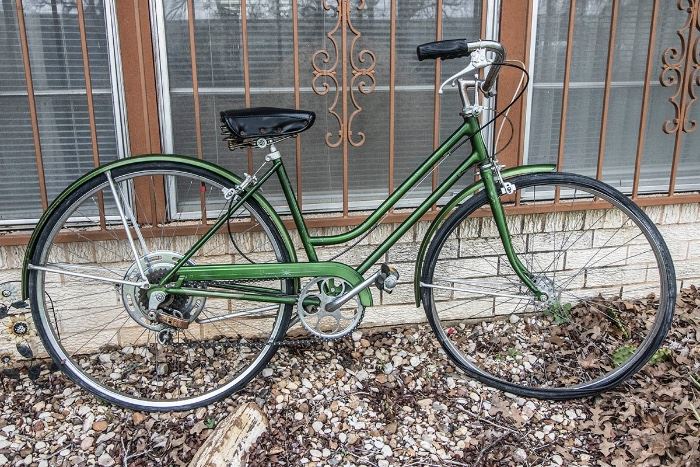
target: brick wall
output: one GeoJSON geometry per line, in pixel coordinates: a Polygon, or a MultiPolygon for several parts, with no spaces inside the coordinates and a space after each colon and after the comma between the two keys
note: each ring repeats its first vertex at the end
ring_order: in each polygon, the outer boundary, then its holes
{"type": "MultiPolygon", "coordinates": [[[[415,307],[413,285],[414,261],[421,241],[430,223],[420,221],[381,259],[394,265],[400,272],[400,282],[391,295],[372,288],[375,307],[367,310],[363,322],[363,327],[425,322],[424,309],[415,307]]],[[[686,204],[648,207],[644,210],[658,226],[666,240],[674,260],[679,286],[700,283],[700,204],[686,204]]],[[[527,242],[530,251],[544,250],[551,241],[542,231],[553,222],[567,229],[574,229],[586,220],[583,213],[516,216],[509,217],[509,224],[516,244],[527,242]]],[[[469,256],[469,252],[478,250],[480,238],[498,236],[493,219],[483,218],[464,223],[458,233],[448,240],[449,251],[455,258],[469,256]]],[[[214,237],[194,259],[198,264],[211,263],[241,262],[243,257],[230,245],[226,236],[222,234],[214,237]]],[[[386,224],[378,227],[351,250],[335,260],[358,266],[392,231],[397,225],[386,224]]],[[[0,282],[19,280],[24,247],[0,247],[0,282]]],[[[99,257],[109,251],[108,260],[116,264],[130,261],[131,254],[126,243],[112,241],[92,251],[82,252],[86,256],[99,257]]],[[[617,226],[614,216],[609,217],[588,237],[582,239],[579,245],[596,247],[604,244],[617,226]]],[[[258,233],[247,233],[238,245],[247,256],[259,262],[270,257],[270,252],[260,248],[258,233]]],[[[7,325],[0,326],[0,352],[13,352],[15,344],[8,332],[7,325]]],[[[564,260],[570,265],[584,264],[590,254],[584,249],[567,252],[564,260]]],[[[321,260],[328,260],[342,249],[338,246],[322,247],[317,250],[321,260]]],[[[331,227],[312,230],[312,235],[329,235],[343,232],[350,228],[331,227]]],[[[587,286],[605,286],[605,277],[589,274],[587,286]]],[[[174,249],[193,244],[194,238],[184,237],[175,241],[174,249]]],[[[296,232],[292,232],[300,259],[304,260],[305,256],[296,232]]],[[[510,313],[509,308],[495,306],[493,313],[510,313]]],[[[34,342],[32,346],[38,350],[41,346],[34,342]]],[[[624,268],[620,268],[617,274],[624,274],[624,268]]],[[[632,242],[628,248],[636,248],[632,242]]],[[[135,332],[126,329],[121,332],[135,332]]]]}

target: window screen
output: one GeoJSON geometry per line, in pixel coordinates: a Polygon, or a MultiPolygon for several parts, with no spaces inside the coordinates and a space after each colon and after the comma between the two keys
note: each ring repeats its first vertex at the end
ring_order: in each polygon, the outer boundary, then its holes
{"type": "MultiPolygon", "coordinates": [[[[23,0],[27,41],[29,52],[48,201],[52,200],[78,176],[93,168],[93,160],[78,19],[74,1],[61,1],[23,0]]],[[[0,0],[0,114],[0,171],[6,178],[0,186],[0,223],[16,223],[21,220],[37,220],[42,211],[32,129],[15,0],[0,0]]],[[[107,22],[104,0],[84,2],[85,24],[90,63],[100,161],[105,163],[115,159],[119,152],[112,96],[112,86],[107,22]]]]}
{"type": "MultiPolygon", "coordinates": [[[[653,6],[652,0],[633,1],[621,0],[617,17],[610,96],[604,153],[603,179],[626,192],[631,193],[638,140],[650,28],[653,6]]],[[[598,159],[606,68],[613,0],[577,0],[576,6],[566,131],[564,145],[563,170],[595,176],[598,159]]],[[[529,128],[528,161],[532,163],[555,163],[558,155],[570,0],[539,0],[535,26],[534,67],[529,128]]],[[[673,118],[673,106],[667,101],[676,91],[676,87],[662,87],[659,81],[662,53],[666,48],[680,45],[676,30],[685,23],[687,13],[676,8],[676,2],[662,1],[659,5],[650,89],[640,179],[640,192],[663,192],[668,190],[675,138],[662,131],[663,122],[673,118]]],[[[700,182],[700,158],[697,151],[700,132],[683,134],[676,190],[697,189],[700,182]]],[[[698,110],[691,107],[690,119],[697,118],[698,110]]]]}
{"type": "MultiPolygon", "coordinates": [[[[324,10],[322,1],[298,0],[300,108],[317,112],[316,125],[301,135],[301,167],[296,167],[294,141],[290,140],[279,145],[290,177],[294,183],[299,170],[302,175],[304,211],[337,211],[343,208],[343,151],[326,145],[326,133],[331,132],[331,140],[337,140],[338,122],[329,111],[335,98],[334,88],[325,96],[314,92],[312,58],[318,51],[328,50],[331,63],[335,60],[334,46],[327,35],[338,21],[334,10],[324,10]]],[[[351,2],[352,27],[361,33],[352,53],[358,66],[367,66],[371,59],[367,53],[365,64],[358,61],[361,50],[371,51],[375,59],[374,90],[368,94],[352,91],[361,110],[352,121],[353,140],[358,140],[360,131],[366,136],[360,147],[348,146],[348,179],[349,209],[354,210],[376,207],[388,194],[389,158],[389,112],[391,2],[387,0],[365,2],[366,8],[358,11],[356,2],[351,2]]],[[[246,150],[229,151],[220,138],[218,111],[245,107],[244,63],[242,41],[243,28],[239,1],[215,1],[195,0],[195,36],[204,158],[222,165],[239,174],[249,169],[246,150]]],[[[433,150],[435,68],[433,61],[418,62],[414,51],[419,43],[436,40],[437,1],[431,0],[402,0],[397,2],[395,92],[395,186],[402,182],[433,150]]],[[[248,0],[246,13],[251,106],[294,107],[294,38],[291,0],[248,0]]],[[[170,114],[164,116],[171,126],[169,151],[196,155],[196,140],[187,8],[184,1],[164,0],[162,15],[167,65],[170,114]]],[[[479,38],[481,26],[481,1],[477,0],[443,1],[442,24],[444,38],[479,38]]],[[[450,89],[441,97],[440,130],[443,139],[461,124],[459,96],[450,89]]],[[[272,178],[264,190],[279,208],[284,206],[281,190],[272,178]]],[[[444,62],[442,73],[444,79],[466,64],[462,59],[444,62]]],[[[444,163],[439,171],[445,177],[465,154],[459,154],[444,163]]],[[[352,78],[348,54],[345,75],[349,85],[352,78]]],[[[264,155],[259,150],[255,157],[255,168],[260,164],[264,155]]],[[[340,62],[335,72],[340,83],[343,73],[340,62]]],[[[429,191],[431,177],[422,184],[422,192],[429,191]]],[[[348,28],[348,48],[355,37],[348,28]]],[[[328,67],[317,55],[316,66],[328,67]]],[[[334,36],[341,47],[341,34],[339,30],[334,36]]],[[[348,97],[349,113],[355,110],[348,97]]],[[[318,80],[315,88],[320,89],[324,80],[318,80]]],[[[335,110],[342,114],[340,101],[335,110]]]]}

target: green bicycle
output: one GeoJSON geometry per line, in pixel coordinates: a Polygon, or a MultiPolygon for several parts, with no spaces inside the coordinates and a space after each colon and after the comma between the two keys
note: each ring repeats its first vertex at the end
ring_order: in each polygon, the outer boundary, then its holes
{"type": "Polygon", "coordinates": [[[486,150],[481,125],[482,96],[489,95],[506,56],[500,43],[489,41],[468,42],[462,39],[441,41],[418,46],[418,59],[469,58],[467,67],[442,84],[457,86],[462,100],[464,123],[443,143],[362,223],[338,235],[316,236],[306,227],[277,145],[282,139],[294,137],[314,124],[312,111],[260,108],[221,112],[222,128],[231,148],[257,148],[267,151],[264,164],[254,173],[239,177],[212,163],[180,155],[147,155],[115,161],[81,177],[56,198],[41,219],[28,246],[23,274],[23,296],[31,299],[33,319],[45,347],[57,366],[83,388],[110,402],[139,410],[182,410],[205,405],[241,389],[266,366],[292,326],[300,325],[315,338],[336,339],[348,335],[360,324],[366,308],[373,306],[372,285],[389,294],[400,281],[396,267],[379,263],[382,256],[475,166],[480,179],[451,198],[438,212],[417,252],[413,280],[417,307],[422,303],[428,320],[447,355],[465,373],[487,384],[524,396],[559,399],[587,396],[615,387],[642,367],[658,348],[670,326],[676,294],[673,264],[667,248],[654,224],[639,207],[609,185],[584,176],[555,172],[554,165],[531,165],[504,169],[486,150]],[[359,266],[318,259],[323,247],[348,243],[353,246],[375,228],[396,203],[457,148],[470,141],[472,152],[359,266]],[[259,188],[276,174],[307,260],[299,260],[292,235],[259,188]]]}

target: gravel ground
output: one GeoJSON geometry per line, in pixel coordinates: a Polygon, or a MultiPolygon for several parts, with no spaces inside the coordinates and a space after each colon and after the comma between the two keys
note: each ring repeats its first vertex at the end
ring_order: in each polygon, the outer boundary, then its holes
{"type": "Polygon", "coordinates": [[[186,465],[220,419],[246,401],[256,401],[268,415],[272,429],[259,439],[251,455],[251,465],[559,465],[699,465],[700,407],[700,348],[697,343],[700,326],[700,294],[693,287],[682,292],[674,325],[666,345],[668,359],[649,366],[619,389],[591,399],[563,402],[547,402],[516,397],[484,386],[463,376],[450,364],[427,326],[353,335],[339,342],[283,347],[266,370],[243,393],[201,410],[171,414],[144,414],[105,405],[72,384],[61,373],[44,364],[2,372],[2,413],[0,417],[0,465],[186,465]]]}

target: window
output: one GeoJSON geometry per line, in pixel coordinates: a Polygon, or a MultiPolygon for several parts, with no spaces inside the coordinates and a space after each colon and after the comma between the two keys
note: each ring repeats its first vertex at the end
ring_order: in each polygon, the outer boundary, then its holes
{"type": "MultiPolygon", "coordinates": [[[[76,178],[94,167],[78,17],[75,2],[66,0],[23,0],[24,17],[33,83],[46,193],[49,202],[76,178]]],[[[36,221],[43,212],[35,153],[19,26],[15,0],[0,0],[0,119],[0,172],[5,178],[0,186],[0,224],[18,224],[36,221]]],[[[84,13],[100,162],[105,163],[115,159],[124,153],[121,122],[121,106],[113,104],[118,92],[115,61],[112,0],[84,1],[84,13]]]]}
{"type": "MultiPolygon", "coordinates": [[[[347,35],[346,70],[340,61],[335,69],[336,82],[329,78],[314,78],[314,63],[318,69],[333,66],[336,56],[333,40],[337,41],[342,56],[341,31],[332,32],[338,20],[334,1],[325,2],[331,9],[325,10],[321,1],[295,0],[297,7],[300,108],[317,112],[315,126],[301,136],[301,167],[295,167],[295,142],[290,140],[278,145],[293,183],[301,172],[304,211],[340,211],[343,207],[343,146],[332,147],[338,139],[339,123],[330,110],[342,113],[342,101],[333,107],[337,88],[341,99],[343,72],[348,86],[348,115],[355,110],[351,98],[362,108],[351,121],[352,140],[357,143],[364,133],[364,144],[347,144],[348,162],[348,202],[350,211],[376,207],[388,195],[389,179],[390,71],[392,4],[390,0],[367,1],[364,9],[357,9],[358,2],[350,2],[350,24],[345,24],[347,35]],[[353,85],[351,57],[358,69],[374,66],[371,76],[358,76],[353,85]],[[325,57],[321,51],[328,51],[328,63],[322,61],[325,57]],[[355,32],[360,34],[353,47],[355,32]],[[359,89],[362,80],[366,94],[359,89]]],[[[293,0],[247,0],[244,22],[239,0],[194,0],[194,25],[203,157],[240,174],[249,170],[246,150],[229,151],[220,135],[218,113],[222,110],[246,107],[246,72],[248,73],[250,106],[295,107],[295,96],[293,0]],[[248,57],[245,61],[243,42],[244,35],[248,45],[248,57]]],[[[395,73],[395,128],[394,187],[402,182],[433,149],[435,66],[433,61],[418,62],[415,55],[416,45],[436,39],[436,0],[402,0],[396,2],[395,73]]],[[[165,151],[192,155],[198,154],[187,2],[176,0],[156,2],[156,31],[160,49],[160,68],[163,134],[165,151]]],[[[468,37],[476,39],[481,36],[482,0],[445,0],[441,17],[444,38],[468,37]]],[[[439,129],[443,140],[461,123],[459,98],[453,89],[441,97],[439,129]]],[[[272,178],[266,188],[266,195],[280,207],[284,205],[280,189],[272,178]]],[[[464,61],[452,60],[442,65],[442,80],[464,66],[464,61]]],[[[440,178],[447,176],[459,161],[460,153],[446,161],[440,168],[440,178]]],[[[418,201],[429,191],[431,181],[429,177],[415,194],[418,201]]],[[[254,157],[254,167],[258,168],[264,155],[258,151],[254,157]]]]}
{"type": "MultiPolygon", "coordinates": [[[[626,192],[631,193],[637,149],[653,1],[620,0],[617,15],[609,106],[605,137],[603,179],[626,192]]],[[[612,5],[612,0],[578,0],[576,5],[566,130],[564,143],[563,170],[595,176],[598,158],[612,5]]],[[[570,0],[539,0],[533,20],[536,33],[533,45],[533,81],[530,106],[527,160],[531,163],[555,163],[558,155],[570,0]]],[[[666,48],[680,45],[676,31],[686,20],[686,13],[678,9],[675,2],[660,1],[658,12],[649,98],[640,176],[640,192],[664,192],[668,190],[676,134],[666,134],[661,130],[664,122],[673,118],[673,106],[667,101],[676,91],[676,87],[663,87],[659,80],[661,56],[666,48]]],[[[683,133],[676,191],[697,189],[700,182],[700,159],[697,152],[700,132],[683,133]]],[[[698,110],[696,105],[688,118],[697,120],[698,110]]]]}

